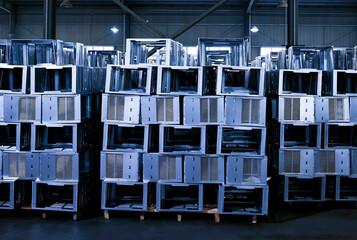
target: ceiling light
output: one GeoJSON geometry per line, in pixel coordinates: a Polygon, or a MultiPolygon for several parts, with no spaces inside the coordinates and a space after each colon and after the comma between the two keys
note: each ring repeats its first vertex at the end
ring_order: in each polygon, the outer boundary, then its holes
{"type": "Polygon", "coordinates": [[[251,32],[255,33],[259,31],[259,28],[258,30],[257,26],[254,25],[250,30],[251,32]]]}
{"type": "Polygon", "coordinates": [[[63,0],[60,5],[60,7],[67,8],[73,8],[73,6],[70,1],[71,0],[63,0]]]}
{"type": "Polygon", "coordinates": [[[281,0],[277,6],[277,8],[287,8],[288,7],[288,3],[284,0],[281,0]]]}
{"type": "Polygon", "coordinates": [[[116,33],[120,30],[114,26],[114,28],[113,26],[110,30],[114,33],[116,33]]]}

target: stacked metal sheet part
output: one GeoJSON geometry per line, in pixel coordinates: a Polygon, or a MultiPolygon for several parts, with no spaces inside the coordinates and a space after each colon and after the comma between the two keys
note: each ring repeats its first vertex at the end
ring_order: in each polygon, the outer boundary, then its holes
{"type": "Polygon", "coordinates": [[[267,214],[268,195],[267,178],[267,159],[265,155],[265,118],[266,100],[264,96],[265,70],[258,67],[247,67],[247,39],[199,39],[199,67],[196,62],[184,49],[180,43],[167,39],[128,39],[124,65],[109,65],[107,71],[106,88],[103,97],[102,119],[104,123],[103,150],[101,157],[102,207],[107,214],[109,210],[123,210],[146,211],[154,207],[156,211],[201,212],[208,208],[216,209],[216,213],[231,214],[260,215],[267,214]],[[218,47],[225,48],[224,52],[215,52],[218,47]]]}
{"type": "Polygon", "coordinates": [[[1,207],[11,209],[17,206],[21,207],[44,210],[73,212],[75,219],[79,210],[86,205],[90,188],[89,184],[90,180],[89,176],[91,172],[92,140],[89,129],[92,129],[92,69],[84,65],[86,56],[83,44],[77,43],[65,43],[60,40],[13,40],[8,43],[7,63],[0,64],[1,78],[1,125],[2,184],[11,189],[1,189],[1,195],[6,195],[7,199],[2,197],[1,207]]]}
{"type": "MultiPolygon", "coordinates": [[[[284,177],[284,200],[288,202],[301,201],[325,201],[325,199],[333,199],[340,200],[341,187],[339,179],[348,179],[353,177],[353,168],[356,156],[355,157],[356,142],[357,138],[355,113],[356,109],[356,70],[351,69],[353,60],[350,52],[345,49],[334,49],[330,47],[317,48],[309,47],[291,47],[288,51],[288,56],[285,69],[272,69],[268,72],[269,82],[267,89],[269,96],[269,115],[270,121],[269,137],[270,155],[271,159],[279,159],[278,164],[272,165],[276,173],[284,177]]],[[[352,193],[356,188],[349,189],[350,185],[346,180],[342,188],[346,193],[343,200],[357,200],[356,195],[352,193]]]]}
{"type": "MultiPolygon", "coordinates": [[[[102,112],[101,119],[104,124],[103,139],[103,144],[100,161],[100,177],[102,181],[101,207],[107,214],[109,210],[145,211],[148,209],[149,185],[146,181],[143,181],[143,155],[151,151],[158,150],[158,126],[151,124],[155,122],[156,115],[143,117],[144,113],[141,113],[142,105],[142,101],[145,101],[144,97],[156,93],[157,65],[163,64],[167,65],[178,61],[177,54],[182,47],[182,45],[169,39],[128,39],[125,60],[125,65],[119,62],[108,65],[105,86],[105,93],[102,97],[102,112]],[[154,49],[154,56],[151,57],[150,49],[154,49]],[[165,49],[157,52],[161,48],[165,49]]],[[[152,112],[157,111],[153,107],[152,112]]]]}
{"type": "MultiPolygon", "coordinates": [[[[217,81],[216,94],[221,97],[224,102],[224,107],[218,106],[217,114],[221,113],[219,109],[224,109],[223,122],[218,119],[217,140],[216,150],[218,155],[225,163],[225,178],[219,186],[218,197],[218,213],[223,214],[250,215],[266,215],[268,212],[268,199],[269,189],[267,183],[267,158],[265,153],[266,137],[266,99],[264,96],[265,74],[265,69],[261,67],[248,67],[244,54],[239,57],[240,61],[227,61],[233,63],[230,65],[221,65],[217,66],[217,81]],[[239,65],[232,64],[239,62],[239,65]]],[[[216,42],[217,47],[221,47],[229,45],[233,42],[227,40],[221,43],[217,40],[212,39],[207,42],[216,42]]],[[[245,51],[247,42],[244,39],[239,49],[245,51]]]]}

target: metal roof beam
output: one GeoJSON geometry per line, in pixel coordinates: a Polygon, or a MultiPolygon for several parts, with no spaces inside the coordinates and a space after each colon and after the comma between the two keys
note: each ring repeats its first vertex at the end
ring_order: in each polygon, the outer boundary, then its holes
{"type": "Polygon", "coordinates": [[[155,27],[149,24],[149,21],[142,18],[133,11],[130,9],[124,4],[119,0],[113,0],[116,4],[120,6],[122,9],[130,14],[138,20],[145,25],[153,32],[158,36],[161,37],[165,38],[165,34],[164,34],[155,27]]]}
{"type": "Polygon", "coordinates": [[[246,10],[246,14],[251,14],[252,6],[253,8],[254,4],[259,0],[250,0],[250,1],[246,10]]]}
{"type": "Polygon", "coordinates": [[[171,35],[170,38],[175,39],[184,33],[199,22],[203,19],[209,15],[221,6],[229,0],[221,0],[205,12],[199,16],[195,19],[189,24],[180,29],[171,35]]]}

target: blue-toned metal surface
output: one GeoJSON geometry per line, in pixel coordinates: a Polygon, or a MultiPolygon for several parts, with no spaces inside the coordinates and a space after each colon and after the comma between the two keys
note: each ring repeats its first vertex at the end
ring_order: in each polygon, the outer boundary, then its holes
{"type": "Polygon", "coordinates": [[[79,123],[91,117],[92,100],[92,96],[90,95],[42,95],[42,123],[79,123]]]}
{"type": "Polygon", "coordinates": [[[129,181],[136,182],[142,180],[142,155],[133,151],[132,153],[128,152],[119,153],[113,152],[101,152],[100,175],[101,180],[112,181],[129,181]]]}
{"type": "Polygon", "coordinates": [[[182,212],[201,212],[203,209],[203,184],[194,184],[172,183],[157,183],[156,192],[156,209],[159,211],[182,212]]]}
{"type": "Polygon", "coordinates": [[[3,180],[15,180],[19,179],[26,180],[34,180],[39,177],[40,155],[39,153],[25,152],[21,152],[3,151],[3,180]]]}
{"type": "Polygon", "coordinates": [[[226,175],[226,184],[233,185],[263,185],[267,184],[267,157],[239,156],[228,156],[227,160],[226,175]]]}
{"type": "Polygon", "coordinates": [[[15,123],[20,123],[18,122],[27,123],[41,123],[41,105],[42,101],[41,100],[41,96],[25,95],[21,95],[7,94],[3,96],[4,106],[4,122],[15,123]]]}
{"type": "Polygon", "coordinates": [[[143,154],[143,182],[183,182],[183,163],[182,156],[165,155],[159,154],[152,153],[148,154],[143,154]]]}
{"type": "Polygon", "coordinates": [[[201,183],[209,184],[210,183],[224,183],[225,164],[224,157],[216,155],[204,155],[194,156],[186,155],[184,159],[184,182],[188,184],[201,183]]]}
{"type": "Polygon", "coordinates": [[[66,65],[62,66],[54,65],[38,65],[31,67],[31,94],[72,94],[87,93],[91,91],[92,69],[87,67],[80,66],[66,65]]]}
{"type": "Polygon", "coordinates": [[[219,187],[218,206],[218,213],[222,214],[245,215],[254,215],[252,216],[261,215],[268,215],[268,204],[269,186],[252,186],[230,185],[224,185],[219,187]]]}
{"type": "Polygon", "coordinates": [[[284,181],[284,202],[320,202],[325,201],[326,176],[312,177],[300,177],[302,178],[297,177],[285,176],[284,181]]]}
{"type": "Polygon", "coordinates": [[[126,182],[122,182],[102,181],[101,208],[105,210],[113,210],[136,211],[146,211],[148,206],[148,183],[142,183],[138,182],[134,183],[126,182]]]}

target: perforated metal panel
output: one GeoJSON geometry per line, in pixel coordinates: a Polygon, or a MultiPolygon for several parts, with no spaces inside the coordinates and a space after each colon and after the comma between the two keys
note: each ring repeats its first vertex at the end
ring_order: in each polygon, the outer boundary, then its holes
{"type": "Polygon", "coordinates": [[[142,159],[140,154],[136,153],[127,153],[101,152],[101,180],[108,180],[114,181],[112,180],[129,181],[137,181],[141,179],[141,175],[142,159]]]}
{"type": "Polygon", "coordinates": [[[259,157],[237,156],[228,156],[227,161],[227,169],[226,184],[248,184],[252,185],[261,184],[266,184],[267,178],[267,161],[266,157],[259,157]]]}
{"type": "Polygon", "coordinates": [[[184,179],[185,183],[224,183],[224,158],[216,155],[203,155],[201,156],[185,156],[185,161],[184,168],[185,166],[184,179]]]}
{"type": "Polygon", "coordinates": [[[1,105],[0,110],[0,122],[3,122],[4,120],[4,96],[2,95],[0,95],[0,107],[1,105]]]}
{"type": "Polygon", "coordinates": [[[174,180],[177,178],[176,173],[176,159],[175,157],[171,157],[165,156],[167,157],[160,156],[159,159],[159,178],[163,180],[174,180]]]}
{"type": "Polygon", "coordinates": [[[206,125],[213,124],[220,124],[224,123],[224,97],[191,97],[186,96],[184,99],[184,125],[198,125],[202,124],[206,125]]]}
{"type": "Polygon", "coordinates": [[[314,170],[315,152],[313,149],[280,149],[279,154],[279,173],[283,175],[304,175],[309,176],[314,174],[314,170]]]}
{"type": "MultiPolygon", "coordinates": [[[[120,96],[115,95],[111,96],[108,96],[107,99],[107,118],[108,120],[119,121],[123,121],[124,119],[124,106],[125,98],[124,96],[120,96]]],[[[104,109],[103,109],[104,111],[106,110],[104,109]]]]}
{"type": "Polygon", "coordinates": [[[3,155],[3,175],[4,179],[30,179],[32,180],[37,178],[39,174],[39,169],[40,155],[39,153],[25,152],[7,152],[5,151],[3,155]]]}
{"type": "Polygon", "coordinates": [[[143,178],[145,182],[182,182],[182,166],[183,168],[182,160],[182,156],[171,156],[156,154],[144,154],[143,159],[144,165],[143,174],[143,178]]]}
{"type": "Polygon", "coordinates": [[[56,179],[59,180],[69,180],[73,179],[72,172],[73,172],[72,167],[72,156],[56,156],[56,179]]]}
{"type": "Polygon", "coordinates": [[[349,122],[350,120],[350,111],[349,98],[347,97],[321,97],[317,99],[316,108],[316,121],[319,122],[349,122]]]}
{"type": "Polygon", "coordinates": [[[19,100],[19,108],[20,106],[19,115],[19,120],[22,121],[33,121],[37,118],[35,118],[36,108],[36,99],[34,98],[22,98],[20,99],[19,100]]]}
{"type": "Polygon", "coordinates": [[[106,178],[123,178],[123,156],[121,155],[115,154],[117,155],[111,154],[107,154],[106,157],[106,178]]]}
{"type": "Polygon", "coordinates": [[[15,178],[19,177],[20,178],[24,178],[25,176],[25,164],[26,166],[25,159],[25,154],[15,154],[9,153],[8,156],[8,176],[11,178],[15,178]]]}
{"type": "Polygon", "coordinates": [[[70,97],[59,97],[58,100],[58,120],[61,121],[74,121],[75,119],[75,112],[74,99],[70,97]]]}
{"type": "Polygon", "coordinates": [[[307,122],[312,123],[310,122],[315,122],[315,98],[313,97],[279,97],[279,116],[278,118],[280,122],[307,122]]]}
{"type": "Polygon", "coordinates": [[[42,117],[44,123],[78,123],[87,118],[90,118],[91,114],[91,105],[92,99],[90,95],[74,95],[70,96],[66,95],[43,95],[42,98],[43,102],[42,107],[42,117]]]}
{"type": "Polygon", "coordinates": [[[316,157],[316,172],[319,174],[328,174],[349,175],[350,173],[350,153],[348,149],[338,149],[334,150],[318,150],[316,157]]]}
{"type": "Polygon", "coordinates": [[[351,172],[350,174],[354,176],[357,176],[357,150],[350,150],[351,158],[351,172]]]}
{"type": "Polygon", "coordinates": [[[22,122],[26,123],[27,122],[31,123],[36,122],[41,122],[41,96],[33,96],[25,95],[27,96],[15,95],[4,95],[4,122],[22,122]]]}
{"type": "Polygon", "coordinates": [[[155,124],[159,123],[174,124],[180,124],[180,104],[179,97],[165,96],[151,96],[149,97],[141,97],[141,114],[143,124],[155,124]]]}
{"type": "Polygon", "coordinates": [[[140,123],[140,96],[131,96],[102,94],[102,121],[111,122],[127,123],[136,124],[140,123]]]}
{"type": "Polygon", "coordinates": [[[243,161],[243,182],[256,183],[260,183],[261,179],[261,163],[260,159],[249,158],[245,158],[243,161]]]}
{"type": "Polygon", "coordinates": [[[344,108],[343,99],[329,99],[329,119],[332,120],[344,120],[345,118],[343,108],[344,108]]]}
{"type": "Polygon", "coordinates": [[[225,104],[225,124],[230,126],[241,125],[246,125],[265,126],[266,114],[266,98],[250,98],[234,97],[228,96],[230,97],[226,97],[225,104]]]}
{"type": "MultiPolygon", "coordinates": [[[[69,154],[61,153],[41,153],[40,156],[40,174],[39,179],[42,181],[78,181],[80,172],[80,161],[89,161],[89,159],[80,159],[79,154],[75,153],[67,153],[69,154]]],[[[84,167],[82,170],[85,171],[84,167]]]]}
{"type": "Polygon", "coordinates": [[[284,101],[284,119],[288,120],[299,121],[300,119],[300,99],[298,98],[285,98],[284,101]]]}
{"type": "Polygon", "coordinates": [[[284,154],[284,172],[287,173],[300,173],[300,151],[285,151],[284,154]]]}
{"type": "Polygon", "coordinates": [[[357,97],[350,97],[350,122],[357,123],[357,97]]]}

